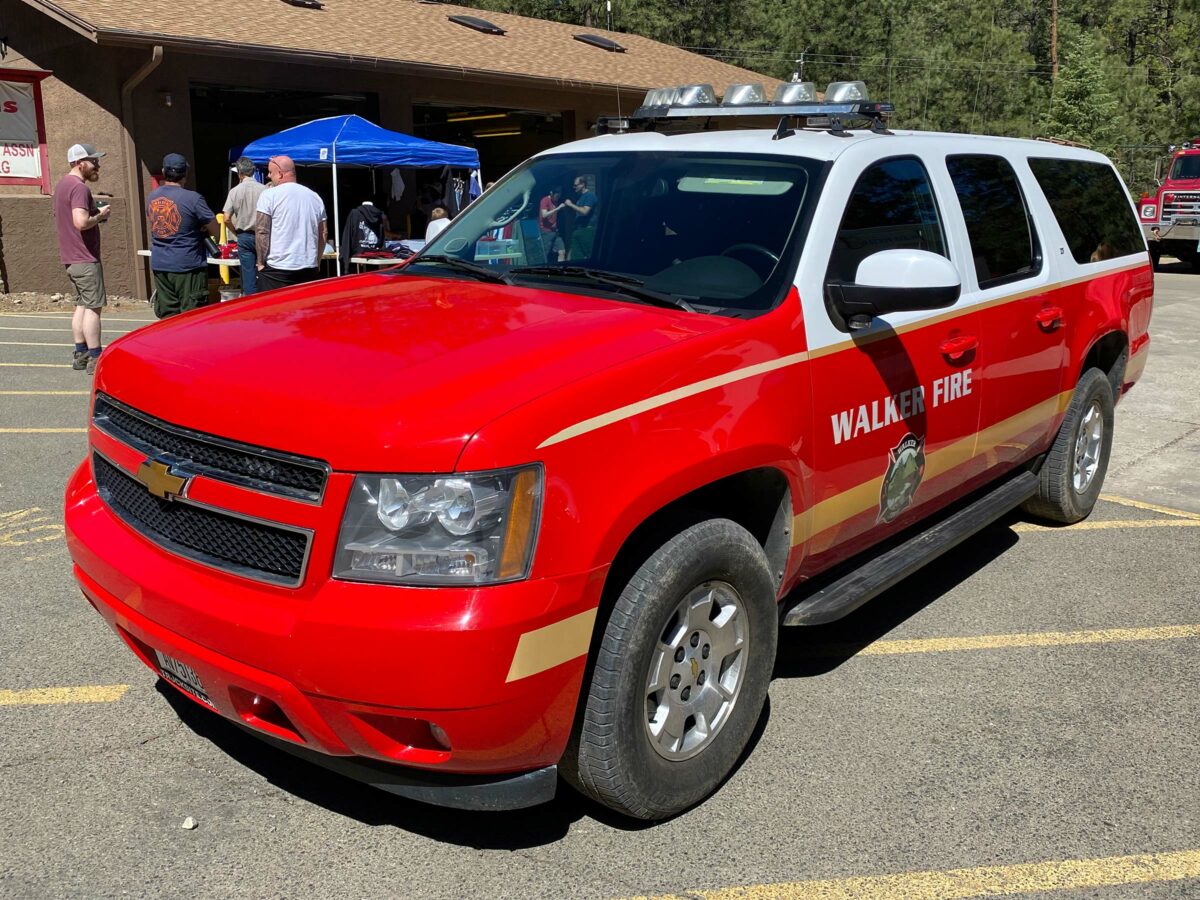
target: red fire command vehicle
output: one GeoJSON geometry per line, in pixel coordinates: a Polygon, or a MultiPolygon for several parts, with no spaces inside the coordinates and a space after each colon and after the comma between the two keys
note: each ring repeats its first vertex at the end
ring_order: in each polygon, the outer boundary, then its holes
{"type": "Polygon", "coordinates": [[[1153,283],[1147,249],[1129,193],[1103,155],[1043,142],[887,130],[888,105],[867,101],[861,83],[837,83],[818,103],[808,85],[785,85],[773,102],[748,85],[729,90],[720,104],[708,85],[655,91],[632,118],[602,122],[600,135],[540,154],[504,177],[403,268],[294,287],[165,320],[112,343],[95,373],[88,455],[66,486],[66,525],[75,574],[88,600],[143,663],[198,704],[297,754],[404,796],[467,809],[508,809],[549,801],[561,777],[600,802],[644,820],[667,817],[709,796],[729,773],[762,714],[780,629],[840,618],[1013,508],[1062,523],[1087,517],[1101,489],[1112,441],[1114,406],[1147,362],[1153,283]],[[697,118],[777,116],[777,129],[696,130],[697,118]]]}
{"type": "Polygon", "coordinates": [[[1200,139],[1184,142],[1179,149],[1173,148],[1169,165],[1154,197],[1143,196],[1138,204],[1140,221],[1147,240],[1150,254],[1156,266],[1161,255],[1173,256],[1195,267],[1200,261],[1198,250],[1200,243],[1200,139]]]}

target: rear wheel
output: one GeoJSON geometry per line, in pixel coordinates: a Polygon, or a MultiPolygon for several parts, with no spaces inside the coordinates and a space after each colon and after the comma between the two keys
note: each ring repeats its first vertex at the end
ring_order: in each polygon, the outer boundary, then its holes
{"type": "Polygon", "coordinates": [[[1040,480],[1038,494],[1025,503],[1023,508],[1033,515],[1053,521],[1068,524],[1079,521],[1089,514],[1098,499],[1106,472],[1112,443],[1114,402],[1112,387],[1106,374],[1094,368],[1086,371],[1077,384],[1060,430],[1039,474],[1040,480]]]}
{"type": "Polygon", "coordinates": [[[765,702],[777,646],[778,616],[774,584],[764,551],[749,532],[730,520],[712,519],[687,528],[658,548],[626,583],[606,625],[592,676],[581,701],[585,705],[580,725],[563,760],[564,775],[580,790],[613,809],[640,819],[661,819],[682,811],[712,793],[730,772],[748,742],[765,702]]]}

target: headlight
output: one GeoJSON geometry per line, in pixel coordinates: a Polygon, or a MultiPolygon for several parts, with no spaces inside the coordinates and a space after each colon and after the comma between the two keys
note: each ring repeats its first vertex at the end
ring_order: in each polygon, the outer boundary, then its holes
{"type": "Polygon", "coordinates": [[[540,465],[467,475],[357,475],[343,518],[334,565],[334,576],[348,580],[417,585],[488,584],[521,579],[529,574],[540,516],[542,477],[540,465]]]}

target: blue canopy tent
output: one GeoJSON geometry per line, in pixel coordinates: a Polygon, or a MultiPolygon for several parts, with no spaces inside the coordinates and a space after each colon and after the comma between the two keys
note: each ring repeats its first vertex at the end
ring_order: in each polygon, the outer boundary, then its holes
{"type": "MultiPolygon", "coordinates": [[[[337,249],[339,239],[340,217],[337,172],[339,166],[372,167],[452,167],[470,169],[479,169],[478,152],[473,148],[430,141],[385,129],[357,115],[344,115],[319,119],[255,140],[237,152],[231,153],[231,160],[239,156],[248,156],[258,166],[266,167],[271,157],[282,155],[290,156],[297,165],[330,166],[332,170],[334,213],[333,239],[337,249]]],[[[340,275],[340,260],[336,269],[340,275]]]]}

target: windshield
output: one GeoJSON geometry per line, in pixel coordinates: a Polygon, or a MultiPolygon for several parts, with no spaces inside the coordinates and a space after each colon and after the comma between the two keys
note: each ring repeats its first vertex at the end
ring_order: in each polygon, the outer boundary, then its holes
{"type": "Polygon", "coordinates": [[[1200,155],[1179,156],[1175,161],[1171,171],[1170,178],[1176,180],[1196,179],[1200,177],[1200,155]]]}
{"type": "Polygon", "coordinates": [[[779,301],[791,280],[806,213],[814,202],[821,163],[810,159],[651,152],[555,155],[529,160],[480,198],[424,249],[404,271],[470,278],[466,263],[482,266],[513,284],[553,284],[556,289],[611,294],[617,299],[635,302],[667,299],[684,308],[704,311],[769,309],[779,301]]]}

